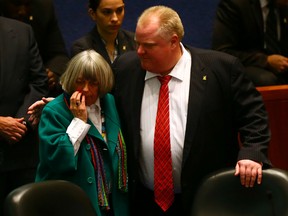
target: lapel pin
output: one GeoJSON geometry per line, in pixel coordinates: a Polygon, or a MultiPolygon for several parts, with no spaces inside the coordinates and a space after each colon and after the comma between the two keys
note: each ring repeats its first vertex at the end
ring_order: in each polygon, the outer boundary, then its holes
{"type": "Polygon", "coordinates": [[[207,76],[205,74],[202,79],[205,81],[207,80],[207,76]]]}

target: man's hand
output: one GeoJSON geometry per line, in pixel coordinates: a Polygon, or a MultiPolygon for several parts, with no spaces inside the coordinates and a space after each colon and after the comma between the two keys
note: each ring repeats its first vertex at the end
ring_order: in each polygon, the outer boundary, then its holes
{"type": "Polygon", "coordinates": [[[25,124],[24,118],[3,117],[0,117],[0,135],[11,144],[18,142],[24,137],[27,131],[26,122],[25,124]]]}
{"type": "Polygon", "coordinates": [[[248,187],[253,187],[256,180],[257,180],[257,184],[261,184],[262,180],[262,164],[251,160],[239,160],[236,165],[235,170],[235,174],[233,175],[237,176],[240,175],[240,181],[243,186],[248,187]]]}
{"type": "Polygon", "coordinates": [[[28,112],[26,112],[30,115],[29,120],[30,123],[31,121],[32,126],[35,127],[38,125],[42,111],[45,105],[54,99],[53,97],[49,97],[47,98],[43,97],[42,100],[37,101],[31,105],[28,109],[28,112]]]}
{"type": "Polygon", "coordinates": [[[279,73],[282,73],[287,72],[288,68],[288,58],[280,55],[275,55],[277,54],[268,56],[267,61],[270,67],[279,73]]]}

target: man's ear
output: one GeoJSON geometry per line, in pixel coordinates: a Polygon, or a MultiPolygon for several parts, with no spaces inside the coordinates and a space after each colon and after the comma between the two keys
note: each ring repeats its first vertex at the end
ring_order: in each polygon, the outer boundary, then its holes
{"type": "Polygon", "coordinates": [[[173,36],[172,36],[170,41],[172,46],[174,47],[172,48],[176,48],[178,46],[179,42],[179,38],[177,34],[173,34],[173,36]]]}

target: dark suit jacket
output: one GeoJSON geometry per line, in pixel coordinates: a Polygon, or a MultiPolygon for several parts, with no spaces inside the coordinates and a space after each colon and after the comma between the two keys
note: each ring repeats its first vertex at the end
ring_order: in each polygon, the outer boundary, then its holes
{"type": "MultiPolygon", "coordinates": [[[[263,68],[267,67],[267,54],[264,49],[264,29],[262,12],[259,0],[221,0],[218,6],[212,38],[212,48],[221,51],[229,53],[239,58],[245,66],[254,66],[263,68]]],[[[288,44],[287,35],[285,30],[282,37],[282,54],[287,56],[288,44]]],[[[280,22],[283,22],[282,18],[280,22]]]]}
{"type": "Polygon", "coordinates": [[[37,133],[32,131],[28,120],[27,110],[29,106],[37,100],[46,95],[48,90],[47,83],[47,76],[45,71],[43,65],[33,33],[32,28],[28,25],[18,21],[2,17],[0,17],[0,116],[9,116],[19,118],[24,116],[30,130],[28,132],[21,142],[11,145],[7,143],[0,137],[0,171],[9,169],[11,170],[23,167],[33,167],[37,162],[38,155],[37,144],[34,140],[37,139],[37,133]]]}
{"type": "MultiPolygon", "coordinates": [[[[270,134],[268,126],[267,114],[264,107],[261,96],[250,81],[245,78],[243,74],[243,67],[239,60],[229,55],[214,51],[207,51],[193,48],[189,48],[192,55],[192,63],[187,122],[184,146],[181,180],[182,191],[184,210],[187,216],[191,206],[194,193],[204,176],[220,168],[235,167],[237,160],[244,159],[250,159],[267,164],[271,164],[267,158],[267,150],[270,139],[270,134]],[[240,133],[243,144],[243,148],[239,149],[237,138],[238,130],[240,133]]],[[[137,199],[137,194],[133,194],[136,185],[138,181],[138,175],[139,165],[137,160],[139,154],[140,132],[140,115],[142,96],[144,88],[144,79],[146,72],[142,69],[138,58],[136,52],[129,52],[119,57],[113,65],[116,77],[115,98],[128,150],[129,176],[130,191],[132,194],[132,202],[137,199]]]]}
{"type": "Polygon", "coordinates": [[[39,50],[44,63],[45,67],[56,73],[58,76],[62,75],[66,68],[66,66],[69,60],[68,55],[61,31],[58,24],[57,16],[54,9],[53,0],[32,0],[31,7],[32,5],[32,11],[33,19],[30,23],[33,29],[37,43],[38,43],[39,50]]]}
{"type": "MultiPolygon", "coordinates": [[[[97,30],[97,26],[95,26],[88,34],[73,42],[71,50],[71,55],[73,56],[84,50],[93,49],[97,52],[111,65],[111,62],[108,54],[106,50],[105,45],[102,40],[97,30]]],[[[136,44],[134,38],[134,33],[121,29],[120,29],[118,33],[117,40],[118,38],[118,55],[120,55],[128,51],[135,50],[136,48],[136,44]]]]}

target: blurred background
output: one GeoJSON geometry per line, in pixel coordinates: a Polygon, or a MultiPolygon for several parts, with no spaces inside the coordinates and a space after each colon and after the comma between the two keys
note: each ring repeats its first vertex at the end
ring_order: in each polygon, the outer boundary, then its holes
{"type": "MultiPolygon", "coordinates": [[[[183,22],[185,29],[185,35],[183,41],[185,43],[197,47],[206,48],[210,48],[212,32],[212,27],[217,5],[220,0],[125,0],[125,16],[123,26],[125,30],[135,31],[135,27],[137,19],[141,12],[148,7],[155,5],[165,5],[171,7],[178,12],[183,22]]],[[[87,0],[54,0],[61,30],[66,43],[67,49],[70,52],[71,43],[92,29],[93,23],[87,13],[87,0]]]]}

